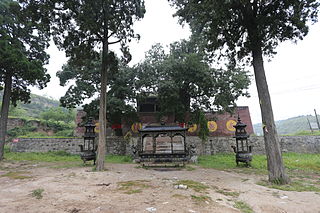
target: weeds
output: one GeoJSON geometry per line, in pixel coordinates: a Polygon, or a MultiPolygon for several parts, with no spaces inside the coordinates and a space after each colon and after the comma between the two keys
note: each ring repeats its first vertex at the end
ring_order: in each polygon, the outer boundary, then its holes
{"type": "Polygon", "coordinates": [[[234,197],[238,197],[240,194],[240,192],[231,191],[227,189],[219,189],[217,190],[216,191],[216,192],[222,194],[226,196],[234,197]]]}
{"type": "Polygon", "coordinates": [[[144,182],[151,182],[147,180],[136,180],[134,181],[119,182],[117,183],[119,187],[118,190],[121,190],[125,192],[123,193],[130,194],[141,193],[143,189],[149,188],[152,186],[144,182]]]}
{"type": "Polygon", "coordinates": [[[251,207],[246,203],[242,201],[235,201],[234,207],[238,209],[243,213],[253,213],[253,211],[251,207]]]}
{"type": "Polygon", "coordinates": [[[297,180],[293,181],[289,184],[283,185],[274,184],[264,180],[265,181],[260,181],[256,184],[267,187],[281,190],[286,191],[299,191],[297,192],[307,191],[320,192],[320,187],[315,185],[314,183],[307,181],[297,180]]]}
{"type": "Polygon", "coordinates": [[[36,189],[32,191],[31,196],[37,198],[35,199],[40,199],[44,196],[42,194],[44,191],[44,189],[40,188],[38,189],[36,189]]]}
{"type": "Polygon", "coordinates": [[[210,197],[205,195],[195,196],[197,195],[191,195],[192,200],[196,202],[198,204],[199,204],[212,201],[210,197]]]}

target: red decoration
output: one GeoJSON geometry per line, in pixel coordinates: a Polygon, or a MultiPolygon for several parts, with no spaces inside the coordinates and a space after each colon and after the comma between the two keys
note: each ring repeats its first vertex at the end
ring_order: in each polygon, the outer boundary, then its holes
{"type": "Polygon", "coordinates": [[[111,128],[114,129],[121,129],[122,127],[122,125],[120,124],[112,124],[111,128]]]}

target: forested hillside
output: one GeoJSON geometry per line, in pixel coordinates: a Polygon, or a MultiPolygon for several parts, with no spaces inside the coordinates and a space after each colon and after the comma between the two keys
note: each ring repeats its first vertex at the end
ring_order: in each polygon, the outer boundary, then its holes
{"type": "MultiPolygon", "coordinates": [[[[60,103],[56,100],[33,94],[31,94],[31,102],[28,104],[20,103],[19,102],[17,107],[10,107],[10,110],[9,115],[12,117],[23,117],[40,118],[40,114],[43,112],[49,110],[47,109],[58,107],[60,103]]],[[[1,104],[3,94],[1,90],[0,95],[0,106],[1,104]]]]}
{"type": "MultiPolygon", "coordinates": [[[[299,116],[283,120],[276,121],[277,130],[279,135],[284,135],[293,134],[304,131],[310,131],[310,129],[307,118],[308,118],[310,122],[311,122],[313,127],[316,127],[316,117],[311,115],[302,115],[304,116],[299,116]]],[[[261,123],[257,123],[259,124],[254,124],[254,130],[255,134],[260,135],[264,134],[263,133],[262,131],[262,127],[261,123]]],[[[318,118],[320,119],[320,117],[318,114],[318,118]]]]}
{"type": "MultiPolygon", "coordinates": [[[[31,94],[31,98],[30,103],[25,104],[20,102],[18,103],[17,108],[11,105],[9,109],[9,113],[8,128],[7,134],[8,138],[21,137],[36,137],[57,136],[68,137],[73,136],[73,132],[75,127],[75,119],[76,111],[67,109],[59,106],[60,102],[55,100],[37,95],[31,94]]],[[[0,101],[2,98],[2,93],[0,93],[0,101]]],[[[1,101],[0,102],[1,107],[1,101]]]]}

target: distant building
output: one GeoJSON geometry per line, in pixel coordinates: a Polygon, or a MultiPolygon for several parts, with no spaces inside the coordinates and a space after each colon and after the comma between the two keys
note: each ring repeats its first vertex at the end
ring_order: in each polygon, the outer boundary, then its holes
{"type": "MultiPolygon", "coordinates": [[[[196,136],[199,129],[197,125],[193,124],[179,123],[175,122],[174,115],[164,116],[159,119],[158,113],[160,109],[156,97],[149,97],[142,102],[138,102],[137,108],[138,112],[139,122],[132,124],[127,124],[124,122],[121,124],[113,124],[107,129],[108,135],[115,135],[114,129],[122,128],[123,136],[129,132],[134,135],[138,133],[138,130],[144,126],[151,125],[161,125],[161,121],[168,125],[172,126],[177,125],[184,127],[189,127],[187,135],[192,136],[196,136]]],[[[247,129],[248,134],[253,134],[254,132],[249,110],[248,106],[238,106],[232,114],[228,113],[204,113],[208,121],[207,125],[211,136],[234,136],[235,128],[232,126],[236,125],[238,115],[239,115],[243,123],[247,124],[247,129]]],[[[80,124],[82,120],[81,118],[84,116],[83,111],[78,111],[77,119],[76,120],[77,124],[80,124]]],[[[84,131],[83,128],[78,126],[75,132],[76,136],[82,136],[84,131]]],[[[95,124],[98,126],[98,123],[95,124]]]]}

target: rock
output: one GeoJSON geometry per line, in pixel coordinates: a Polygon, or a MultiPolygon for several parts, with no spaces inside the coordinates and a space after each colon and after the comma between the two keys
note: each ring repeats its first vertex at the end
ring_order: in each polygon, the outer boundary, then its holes
{"type": "Polygon", "coordinates": [[[156,208],[154,207],[148,207],[147,209],[146,207],[146,211],[151,212],[156,212],[156,208]]]}
{"type": "Polygon", "coordinates": [[[175,185],[174,188],[177,189],[186,189],[189,187],[187,185],[179,184],[180,185],[175,185]]]}

